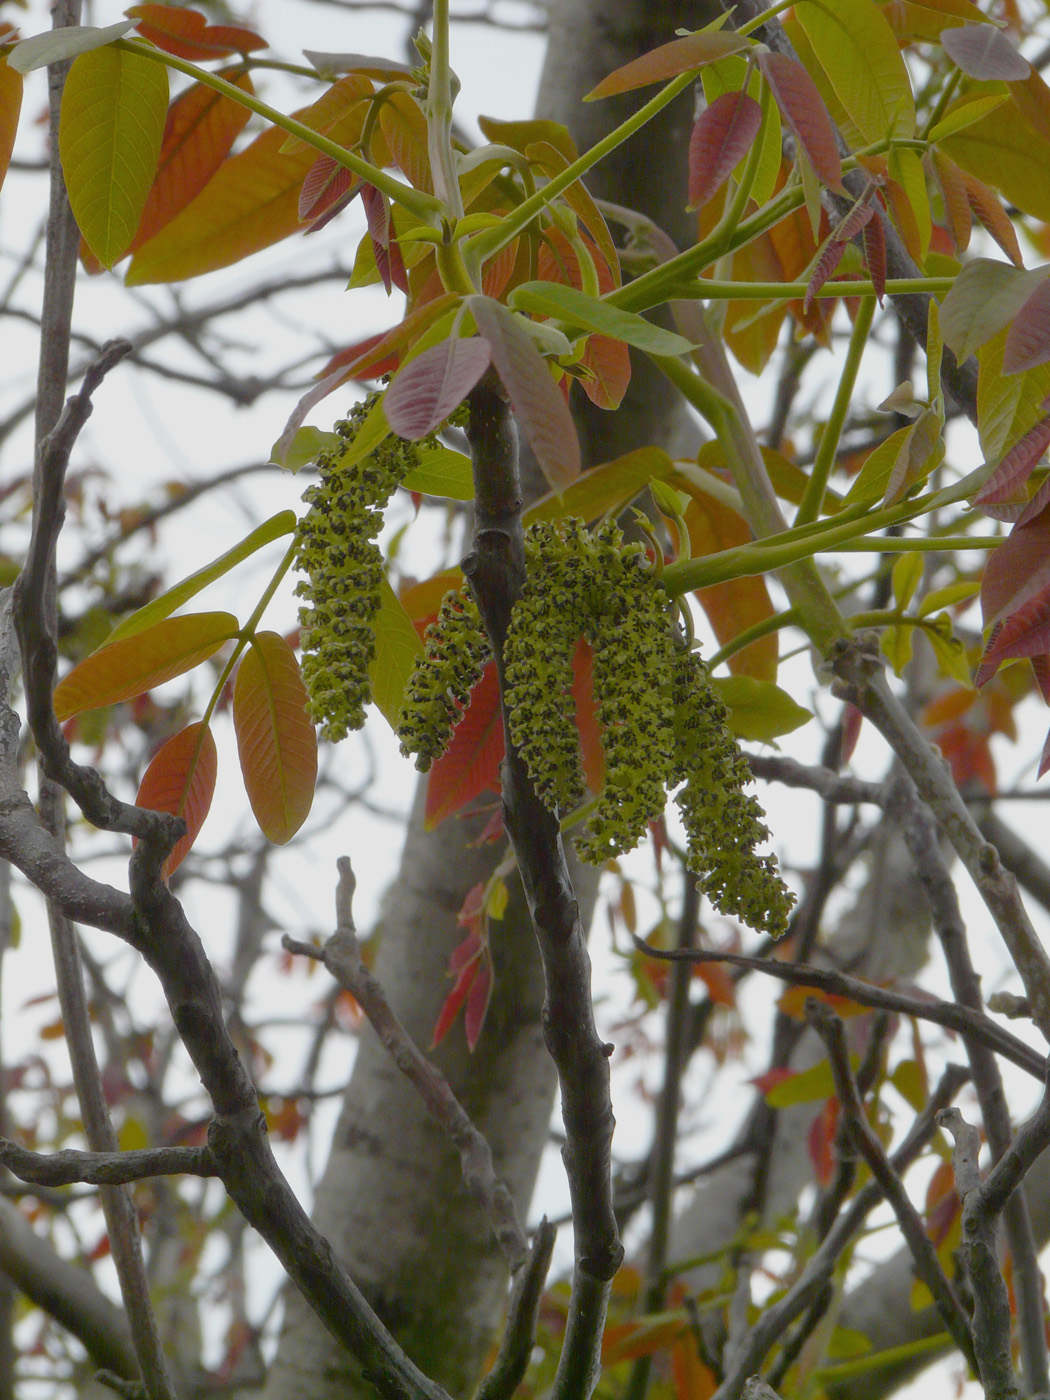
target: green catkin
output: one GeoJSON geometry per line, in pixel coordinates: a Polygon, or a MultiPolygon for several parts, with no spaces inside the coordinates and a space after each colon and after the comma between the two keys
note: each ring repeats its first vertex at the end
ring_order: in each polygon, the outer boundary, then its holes
{"type": "Polygon", "coordinates": [[[453,730],[463,716],[471,692],[492,653],[476,604],[466,588],[444,595],[436,620],[426,629],[424,652],[417,660],[407,685],[404,705],[397,727],[403,755],[416,754],[416,769],[426,772],[447,748],[453,730]]]}
{"type": "Polygon", "coordinates": [[[303,494],[309,509],[298,523],[296,568],[306,575],[294,590],[304,603],[300,610],[303,679],[309,695],[309,713],[325,739],[336,742],[363,725],[365,707],[372,697],[368,669],[375,655],[374,620],[380,605],[384,560],[375,542],[387,501],[430,442],[415,444],[391,435],[363,460],[344,466],[350,445],[378,396],[370,395],[335,426],[346,445],[322,451],[317,458],[319,481],[303,494]]]}

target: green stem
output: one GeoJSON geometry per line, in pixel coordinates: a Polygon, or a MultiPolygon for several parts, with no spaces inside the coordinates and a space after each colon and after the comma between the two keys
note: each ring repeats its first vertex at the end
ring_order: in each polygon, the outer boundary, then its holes
{"type": "Polygon", "coordinates": [[[768,635],[797,624],[800,620],[798,610],[793,607],[782,612],[766,618],[746,629],[724,645],[707,660],[708,667],[712,671],[729,658],[768,635]]]}
{"type": "Polygon", "coordinates": [[[831,412],[820,441],[810,477],[797,513],[795,523],[801,525],[816,520],[821,513],[828,481],[835,464],[842,431],[851,402],[858,372],[872,324],[876,299],[872,296],[861,301],[854,324],[846,360],[839,382],[831,412]]]}
{"type": "Polygon", "coordinates": [[[403,183],[292,117],[287,116],[271,106],[217,75],[141,41],[122,39],[115,41],[115,46],[182,72],[204,85],[254,112],[321,153],[330,156],[336,163],[378,189],[390,198],[428,224],[443,207],[435,197],[403,183]]]}
{"type": "Polygon", "coordinates": [[[934,553],[952,550],[993,550],[1003,543],[1005,536],[958,536],[898,537],[888,540],[883,537],[875,539],[863,538],[840,543],[837,547],[838,551],[855,552],[929,552],[934,553]]]}
{"type": "Polygon", "coordinates": [[[481,262],[486,261],[508,244],[558,195],[568,188],[648,122],[695,81],[695,70],[679,75],[646,104],[548,182],[544,187],[525,200],[505,217],[499,227],[474,235],[469,244],[470,254],[481,262]]]}
{"type": "Polygon", "coordinates": [[[453,98],[449,53],[449,0],[434,0],[433,12],[432,41],[426,109],[429,155],[435,193],[452,219],[463,217],[464,211],[452,144],[453,98]]]}
{"type": "MultiPolygon", "coordinates": [[[[688,300],[794,300],[803,298],[809,290],[808,282],[767,282],[733,281],[701,278],[674,283],[667,289],[668,298],[688,300]]],[[[955,282],[953,278],[888,278],[884,291],[889,295],[924,293],[940,297],[945,296],[955,282]]],[[[869,278],[848,281],[828,282],[811,294],[816,299],[843,297],[874,297],[878,290],[869,278]]],[[[606,294],[605,300],[620,305],[613,294],[606,294]]],[[[633,289],[641,279],[628,285],[633,289]]]]}

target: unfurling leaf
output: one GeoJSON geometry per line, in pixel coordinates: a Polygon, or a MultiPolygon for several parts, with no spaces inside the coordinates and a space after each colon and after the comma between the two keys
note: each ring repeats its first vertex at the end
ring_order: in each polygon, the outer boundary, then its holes
{"type": "Polygon", "coordinates": [[[843,192],[841,161],[833,126],[826,107],[813,80],[797,59],[785,54],[768,52],[759,54],[759,67],[771,90],[781,114],[808,157],[813,168],[824,183],[834,189],[843,192]]]}
{"type": "Polygon", "coordinates": [[[70,203],[79,226],[93,254],[104,267],[111,267],[128,249],[136,233],[157,168],[163,138],[168,102],[167,76],[164,67],[138,54],[105,46],[80,55],[70,69],[63,95],[59,136],[59,146],[70,203]]]}
{"type": "Polygon", "coordinates": [[[524,328],[510,311],[498,302],[483,296],[473,296],[467,301],[479,332],[491,348],[492,360],[506,391],[519,424],[527,437],[543,472],[556,491],[562,491],[581,474],[581,454],[574,424],[566,402],[554,384],[546,364],[524,328]]]}
{"type": "Polygon", "coordinates": [[[153,758],[144,775],[135,800],[137,807],[182,816],[187,828],[167,858],[161,872],[162,878],[167,879],[181,863],[192,846],[210,809],[217,775],[217,755],[214,739],[209,728],[200,722],[191,724],[164,743],[153,758]]]}
{"type": "Polygon", "coordinates": [[[463,401],[489,367],[492,354],[488,341],[480,337],[447,340],[425,351],[401,368],[383,397],[384,411],[392,429],[407,440],[418,441],[436,430],[463,401]]]}
{"type": "Polygon", "coordinates": [[[274,632],[265,631],[255,634],[237,672],[232,709],[242,775],[251,806],[262,832],[275,844],[285,844],[300,828],[312,806],[317,770],[317,743],[315,729],[307,714],[308,697],[294,652],[286,640],[274,632]]]}
{"type": "Polygon", "coordinates": [[[55,689],[53,700],[56,716],[61,722],[82,712],[127,700],[186,672],[210,657],[227,641],[238,635],[239,625],[235,616],[225,612],[210,612],[165,619],[144,631],[102,647],[69,672],[55,689]]]}
{"type": "Polygon", "coordinates": [[[941,44],[949,56],[966,75],[981,81],[1022,81],[1029,75],[1031,68],[1027,60],[1016,50],[1002,31],[995,24],[969,24],[946,29],[940,35],[941,44]]]}
{"type": "Polygon", "coordinates": [[[694,209],[704,205],[721,186],[741,159],[748,153],[760,133],[762,121],[761,107],[757,101],[742,91],[725,92],[713,100],[694,124],[690,141],[688,159],[689,176],[688,193],[689,207],[694,209]]]}

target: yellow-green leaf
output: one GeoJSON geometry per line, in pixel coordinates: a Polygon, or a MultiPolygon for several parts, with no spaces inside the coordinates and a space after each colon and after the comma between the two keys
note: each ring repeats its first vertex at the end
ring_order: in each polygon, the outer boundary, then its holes
{"type": "Polygon", "coordinates": [[[90,250],[104,266],[111,267],[125,253],[133,239],[156,172],[166,120],[168,97],[167,69],[141,55],[109,46],[79,55],[69,71],[62,102],[59,147],[71,207],[90,250]]]}
{"type": "Polygon", "coordinates": [[[808,0],[797,7],[796,14],[840,101],[867,142],[875,142],[890,136],[909,138],[915,134],[915,112],[910,80],[893,31],[875,0],[808,0]]]}
{"type": "Polygon", "coordinates": [[[396,726],[403,704],[405,689],[417,657],[422,652],[422,644],[407,612],[384,575],[381,587],[381,604],[374,623],[376,654],[369,670],[373,701],[392,727],[396,726]]]}
{"type": "Polygon", "coordinates": [[[104,646],[75,667],[56,687],[53,700],[56,717],[62,721],[82,712],[127,700],[191,669],[211,656],[228,640],[237,635],[240,626],[235,616],[225,612],[210,612],[165,619],[145,631],[104,646]]]}
{"type": "Polygon", "coordinates": [[[1002,367],[1007,330],[1003,329],[992,339],[980,347],[977,354],[979,368],[977,406],[980,441],[987,462],[995,462],[1045,416],[1044,402],[1050,394],[1050,364],[1043,364],[1014,375],[1004,375],[1002,367]]]}
{"type": "Polygon", "coordinates": [[[295,654],[287,641],[275,632],[266,631],[255,634],[237,672],[232,708],[242,774],[252,810],[264,835],[275,844],[285,844],[299,829],[310,812],[317,775],[317,735],[307,713],[307,695],[295,654]]]}
{"type": "Polygon", "coordinates": [[[21,75],[11,67],[5,57],[0,56],[0,185],[2,185],[8,168],[17,128],[22,98],[23,80],[21,75]]]}
{"type": "MultiPolygon", "coordinates": [[[[1050,143],[1024,116],[1014,100],[997,107],[962,131],[939,140],[939,148],[966,171],[999,191],[1020,209],[1043,220],[1050,220],[1050,143]]],[[[972,95],[952,105],[945,114],[945,121],[962,105],[972,100],[972,95]]]]}
{"type": "Polygon", "coordinates": [[[742,675],[713,678],[711,684],[728,709],[728,726],[737,737],[754,742],[770,742],[776,737],[793,731],[812,718],[812,713],[800,705],[785,691],[773,683],[742,675]]]}

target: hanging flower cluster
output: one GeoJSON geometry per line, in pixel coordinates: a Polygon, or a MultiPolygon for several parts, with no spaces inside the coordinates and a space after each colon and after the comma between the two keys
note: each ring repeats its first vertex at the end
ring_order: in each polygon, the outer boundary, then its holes
{"type": "MultiPolygon", "coordinates": [[[[627,544],[613,523],[591,532],[573,518],[532,525],[526,533],[526,583],[514,608],[505,643],[505,699],[510,735],[545,806],[565,812],[581,804],[585,791],[573,695],[572,657],[579,637],[588,638],[594,653],[593,677],[605,762],[605,784],[576,842],[580,857],[595,865],[634,847],[664,808],[667,791],[682,786],[676,798],[688,836],[687,863],[715,907],[771,934],[783,933],[793,898],[782,883],[774,857],[756,855],[754,848],[769,836],[757,801],[742,791],[752,774],[726,722],[728,712],[710,683],[706,666],[679,634],[676,609],[639,544],[627,544]]],[[[462,593],[447,595],[410,685],[401,734],[403,751],[417,752],[417,766],[425,770],[445,748],[489,653],[475,606],[462,593]]]]}
{"type": "Polygon", "coordinates": [[[426,629],[423,654],[417,661],[406,688],[405,701],[398,727],[402,754],[416,753],[416,768],[425,773],[441,755],[450,741],[452,731],[464,714],[471,692],[492,652],[475,603],[466,587],[445,593],[436,620],[426,629]]]}
{"type": "Polygon", "coordinates": [[[308,692],[310,718],[321,727],[323,736],[334,743],[364,724],[364,710],[371,697],[368,669],[375,655],[374,620],[380,605],[384,561],[375,541],[382,525],[383,511],[394,490],[419,460],[421,450],[433,446],[434,439],[414,444],[391,434],[363,460],[344,465],[354,438],[378,396],[370,395],[335,426],[345,444],[321,452],[317,459],[320,480],[303,494],[309,509],[297,525],[297,569],[307,576],[296,586],[296,595],[305,600],[300,612],[303,678],[308,692]]]}

